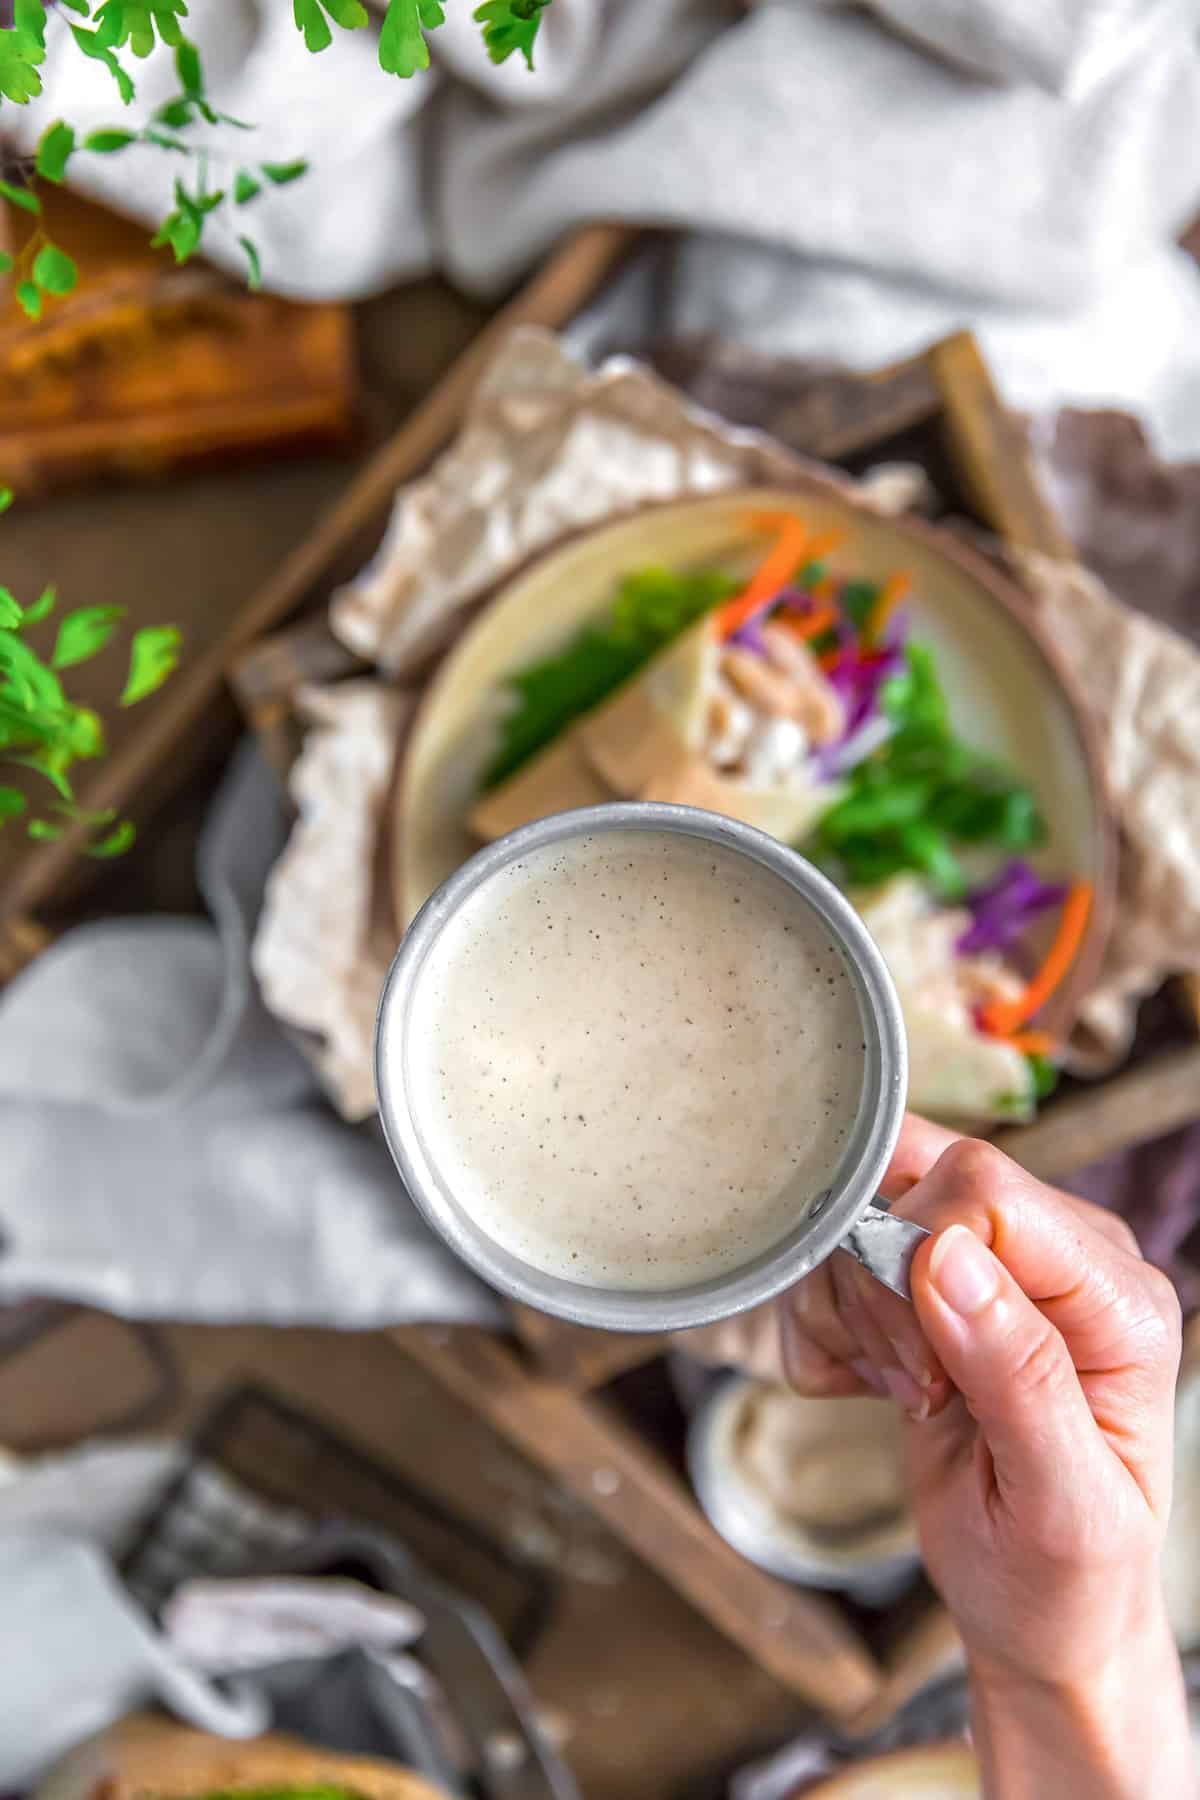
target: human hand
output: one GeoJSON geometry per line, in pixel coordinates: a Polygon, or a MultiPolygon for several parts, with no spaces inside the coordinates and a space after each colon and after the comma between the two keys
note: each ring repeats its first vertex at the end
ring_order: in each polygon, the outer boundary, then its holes
{"type": "Polygon", "coordinates": [[[896,1210],[937,1234],[914,1258],[911,1309],[838,1253],[781,1303],[781,1341],[786,1375],[805,1394],[888,1392],[908,1410],[912,1488],[926,1567],[958,1622],[967,1651],[976,1698],[976,1733],[992,1793],[1078,1795],[1191,1794],[1194,1782],[1179,1668],[1163,1614],[1158,1562],[1170,1501],[1174,1386],[1181,1340],[1178,1303],[1167,1279],[1144,1262],[1122,1220],[1037,1182],[994,1148],[909,1118],[884,1187],[896,1210]]]}

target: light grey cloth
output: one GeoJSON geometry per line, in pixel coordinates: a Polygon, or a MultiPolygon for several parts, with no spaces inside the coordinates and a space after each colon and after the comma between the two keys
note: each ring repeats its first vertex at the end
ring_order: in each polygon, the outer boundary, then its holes
{"type": "MultiPolygon", "coordinates": [[[[224,181],[228,156],[310,157],[310,176],[207,228],[205,249],[240,269],[239,233],[252,229],[270,282],[286,292],[355,295],[440,264],[469,286],[497,292],[579,223],[609,217],[686,229],[688,248],[656,302],[656,329],[717,329],[761,347],[861,366],[909,354],[954,327],[974,326],[1013,401],[1036,412],[1066,401],[1116,403],[1148,417],[1171,455],[1200,454],[1200,277],[1173,241],[1200,203],[1198,0],[678,0],[553,0],[541,32],[534,75],[517,59],[492,68],[465,3],[432,36],[434,67],[407,85],[383,76],[366,34],[341,34],[319,59],[307,56],[292,23],[289,0],[208,0],[188,21],[209,62],[213,95],[225,110],[262,123],[257,140],[214,138],[214,173],[224,181]]],[[[64,50],[47,59],[45,97],[9,122],[26,150],[52,118],[111,124],[112,86],[104,69],[64,50]]],[[[91,191],[149,220],[169,204],[172,158],[140,148],[71,165],[91,191]]],[[[175,86],[169,59],[153,59],[138,75],[149,106],[175,86]]]]}
{"type": "Polygon", "coordinates": [[[215,924],[187,920],[115,921],[77,930],[40,958],[0,995],[0,1300],[38,1293],[74,1298],[131,1316],[371,1327],[410,1320],[485,1321],[497,1315],[495,1298],[423,1227],[376,1132],[348,1129],[322,1101],[309,1066],[262,1007],[248,971],[248,945],[267,871],[283,843],[285,824],[270,775],[249,748],[236,759],[202,844],[199,875],[215,924]]]}
{"type": "MultiPolygon", "coordinates": [[[[63,1455],[0,1467],[0,1793],[18,1789],[40,1778],[52,1763],[125,1714],[156,1701],[187,1723],[228,1738],[247,1738],[281,1722],[272,1675],[279,1664],[297,1668],[362,1644],[402,1674],[395,1652],[420,1636],[424,1622],[415,1608],[346,1582],[194,1578],[227,1558],[231,1569],[287,1555],[313,1535],[313,1522],[262,1500],[209,1464],[189,1468],[187,1529],[156,1538],[155,1591],[165,1566],[171,1596],[158,1628],[151,1620],[149,1594],[126,1587],[115,1567],[165,1486],[181,1469],[182,1448],[167,1441],[91,1444],[63,1455]],[[221,1521],[217,1543],[206,1535],[204,1519],[221,1521]],[[234,1654],[220,1654],[232,1632],[237,1640],[234,1654]]],[[[333,1705],[346,1699],[333,1675],[333,1705]]]]}
{"type": "Polygon", "coordinates": [[[10,1792],[36,1780],[54,1759],[138,1706],[157,1699],[190,1723],[229,1737],[247,1737],[263,1730],[270,1719],[263,1698],[248,1689],[228,1693],[186,1666],[182,1658],[154,1632],[147,1618],[127,1595],[103,1552],[87,1541],[37,1527],[0,1531],[0,1714],[0,1788],[10,1792]]]}

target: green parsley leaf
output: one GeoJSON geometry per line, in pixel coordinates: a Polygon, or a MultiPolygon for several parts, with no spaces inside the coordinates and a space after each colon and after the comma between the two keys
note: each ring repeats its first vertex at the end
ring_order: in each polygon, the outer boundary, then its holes
{"type": "Polygon", "coordinates": [[[19,208],[35,215],[40,215],[42,209],[40,200],[30,189],[18,186],[0,179],[0,196],[19,208]]]}
{"type": "Polygon", "coordinates": [[[117,85],[119,94],[124,104],[131,104],[135,94],[134,83],[101,33],[87,30],[79,26],[72,25],[71,30],[76,43],[85,55],[104,64],[112,75],[117,85]]]}
{"type": "Polygon", "coordinates": [[[199,53],[195,45],[188,40],[180,39],[175,51],[175,64],[180,83],[185,95],[192,99],[197,99],[203,96],[205,91],[202,68],[199,53]]]}
{"type": "Polygon", "coordinates": [[[260,166],[262,174],[273,184],[277,186],[287,185],[300,178],[307,173],[310,164],[305,160],[301,159],[287,163],[265,163],[260,166]]]}
{"type": "Polygon", "coordinates": [[[0,629],[15,630],[21,625],[23,618],[23,610],[8,589],[0,586],[0,629]]]}
{"type": "Polygon", "coordinates": [[[438,0],[389,0],[379,40],[379,62],[384,71],[406,79],[429,66],[430,58],[423,27],[440,25],[444,16],[438,0]]]}
{"type": "Polygon", "coordinates": [[[99,717],[92,709],[71,705],[68,710],[63,727],[64,740],[73,758],[88,759],[100,756],[104,752],[105,744],[103,726],[99,717]]]}
{"type": "Polygon", "coordinates": [[[0,514],[4,513],[12,506],[15,497],[12,489],[7,487],[0,487],[0,514]]]}
{"type": "Polygon", "coordinates": [[[45,45],[45,7],[44,0],[16,0],[13,7],[14,29],[44,49],[45,45]]]}
{"type": "Polygon", "coordinates": [[[132,821],[124,820],[106,837],[98,842],[86,847],[86,854],[94,858],[105,859],[121,855],[127,852],[136,839],[136,830],[132,821]]]}
{"type": "Polygon", "coordinates": [[[61,120],[47,128],[39,141],[36,154],[36,168],[38,175],[53,183],[61,183],[64,179],[67,163],[76,146],[75,129],[61,120]]]}
{"type": "Polygon", "coordinates": [[[177,265],[187,261],[199,245],[202,231],[202,217],[189,200],[189,211],[173,211],[166,218],[151,242],[154,248],[171,245],[177,265]]]}
{"type": "Polygon", "coordinates": [[[10,273],[14,266],[14,259],[12,255],[6,251],[0,250],[0,274],[10,273]]]}
{"type": "Polygon", "coordinates": [[[45,747],[25,754],[15,754],[7,750],[3,753],[9,763],[31,769],[46,779],[67,802],[73,800],[73,792],[64,770],[71,760],[69,751],[45,747]]]}
{"type": "Polygon", "coordinates": [[[369,14],[359,0],[321,0],[325,10],[341,28],[348,30],[362,29],[369,24],[369,14]]]}
{"type": "Polygon", "coordinates": [[[248,264],[248,285],[251,291],[258,291],[262,285],[262,275],[260,258],[257,248],[249,238],[242,236],[238,241],[246,256],[248,264]]]}
{"type": "Polygon", "coordinates": [[[191,155],[190,147],[179,139],[151,128],[147,128],[142,135],[145,140],[161,148],[186,155],[191,155]]]}
{"type": "Polygon", "coordinates": [[[90,7],[87,0],[59,0],[60,5],[79,16],[86,18],[90,16],[90,7]]]}
{"type": "Polygon", "coordinates": [[[239,169],[236,174],[234,192],[235,204],[239,206],[246,205],[262,193],[261,184],[245,169],[239,169]]]}
{"type": "Polygon", "coordinates": [[[100,5],[94,15],[96,29],[95,35],[102,45],[112,48],[122,41],[124,34],[124,22],[125,0],[105,0],[104,4],[100,5]]]}
{"type": "Polygon", "coordinates": [[[58,246],[45,244],[35,259],[32,271],[34,282],[45,292],[59,297],[73,292],[78,283],[78,268],[72,258],[58,246]]]}
{"type": "Polygon", "coordinates": [[[51,664],[58,671],[90,659],[101,651],[111,638],[118,622],[125,616],[126,609],[121,606],[95,606],[77,610],[65,616],[60,624],[51,664]]]}
{"type": "Polygon", "coordinates": [[[16,0],[13,27],[0,30],[0,94],[18,104],[25,104],[43,91],[38,68],[45,60],[44,33],[44,11],[40,0],[16,0]]]}
{"type": "Polygon", "coordinates": [[[158,121],[173,129],[181,129],[193,123],[195,114],[195,107],[193,102],[184,96],[179,96],[160,107],[155,116],[158,121]]]}
{"type": "Polygon", "coordinates": [[[472,17],[482,25],[485,44],[492,62],[502,63],[515,52],[522,53],[531,71],[534,65],[533,51],[543,12],[551,0],[485,0],[476,9],[472,17]]]}
{"type": "Polygon", "coordinates": [[[113,154],[138,141],[138,134],[120,129],[99,130],[91,133],[84,139],[81,147],[85,150],[101,154],[113,154]]]}
{"type": "Polygon", "coordinates": [[[332,41],[332,35],[325,14],[317,0],[294,0],[293,10],[296,26],[303,34],[307,50],[314,55],[328,48],[332,41]]]}
{"type": "Polygon", "coordinates": [[[64,827],[46,820],[36,819],[28,822],[26,829],[29,837],[37,841],[47,841],[52,842],[60,840],[64,834],[64,827]]]}
{"type": "Polygon", "coordinates": [[[40,320],[42,309],[42,294],[33,282],[26,280],[19,283],[16,289],[16,298],[26,316],[32,320],[40,320]]]}
{"type": "Polygon", "coordinates": [[[10,632],[0,634],[0,699],[18,708],[25,716],[23,722],[31,740],[46,741],[57,732],[68,704],[58,677],[20,637],[10,632]]]}
{"type": "Polygon", "coordinates": [[[144,627],[136,633],[132,641],[129,674],[120,702],[123,707],[135,704],[155,691],[168,677],[178,664],[182,635],[175,626],[144,627]]]}
{"type": "Polygon", "coordinates": [[[0,785],[0,825],[7,818],[18,816],[26,810],[26,801],[23,795],[17,789],[4,785],[0,785]]]}
{"type": "Polygon", "coordinates": [[[104,0],[104,4],[97,8],[94,17],[104,40],[114,48],[128,44],[133,54],[142,60],[152,54],[157,41],[177,47],[182,41],[179,19],[188,15],[185,0],[104,0]]]}
{"type": "Polygon", "coordinates": [[[51,614],[57,601],[57,589],[52,585],[46,587],[38,599],[30,606],[24,609],[22,623],[28,625],[41,622],[51,614]]]}

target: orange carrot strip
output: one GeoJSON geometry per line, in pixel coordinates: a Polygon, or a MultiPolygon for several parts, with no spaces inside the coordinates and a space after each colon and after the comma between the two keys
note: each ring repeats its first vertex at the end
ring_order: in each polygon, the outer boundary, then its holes
{"type": "Polygon", "coordinates": [[[1041,1007],[1064,978],[1077,952],[1089,918],[1093,895],[1092,883],[1077,880],[1071,887],[1064,903],[1057,932],[1046,958],[1019,998],[1012,1002],[992,1001],[982,1012],[981,1019],[985,1029],[999,1036],[1010,1036],[1041,1007]]]}
{"type": "Polygon", "coordinates": [[[750,617],[784,588],[794,575],[808,538],[807,530],[797,519],[789,519],[784,525],[774,545],[743,591],[720,608],[716,616],[717,631],[720,638],[727,638],[739,629],[750,617]]]}
{"type": "Polygon", "coordinates": [[[789,613],[782,617],[777,614],[771,622],[780,626],[801,641],[807,641],[820,636],[836,624],[839,616],[837,608],[831,605],[807,615],[798,615],[789,613]]]}
{"type": "Polygon", "coordinates": [[[863,633],[864,641],[869,644],[878,642],[891,615],[906,597],[912,586],[912,575],[905,571],[899,571],[888,578],[874,603],[866,621],[863,633]]]}
{"type": "Polygon", "coordinates": [[[807,560],[811,563],[819,563],[843,545],[847,534],[840,529],[832,529],[822,533],[818,533],[812,540],[807,549],[807,560]]]}
{"type": "Polygon", "coordinates": [[[1048,1032],[1031,1029],[1015,1033],[1002,1041],[1006,1042],[1021,1053],[1030,1056],[1050,1056],[1058,1049],[1058,1041],[1048,1032]]]}
{"type": "Polygon", "coordinates": [[[747,515],[745,522],[750,529],[767,534],[777,534],[799,522],[794,513],[778,510],[763,510],[747,515]]]}

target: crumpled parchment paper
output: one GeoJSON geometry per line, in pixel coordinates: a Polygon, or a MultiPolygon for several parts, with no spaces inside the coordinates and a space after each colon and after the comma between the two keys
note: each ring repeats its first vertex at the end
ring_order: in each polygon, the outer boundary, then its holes
{"type": "MultiPolygon", "coordinates": [[[[759,434],[728,426],[625,357],[586,370],[549,333],[523,329],[508,340],[485,377],[459,436],[423,477],[400,492],[381,549],[362,575],[332,598],[332,628],[350,648],[379,665],[383,677],[308,697],[319,723],[291,778],[301,819],[272,878],[255,947],[255,966],[272,1009],[319,1040],[319,1065],[335,1102],[349,1119],[372,1110],[371,1046],[375,1003],[390,951],[370,885],[399,734],[437,652],[448,647],[495,584],[567,531],[617,515],[642,503],[754,483],[783,483],[810,464],[759,434]]],[[[1174,973],[1200,970],[1200,656],[1176,634],[1129,611],[1081,568],[1028,558],[1021,570],[1048,635],[1077,672],[1095,713],[1123,843],[1120,908],[1105,968],[1083,1014],[1084,1034],[1091,1066],[1114,1062],[1129,1046],[1136,1000],[1174,973]]],[[[888,471],[875,488],[859,483],[855,490],[885,511],[912,490],[888,471]]]]}
{"type": "Polygon", "coordinates": [[[1110,1059],[1128,1050],[1137,1001],[1158,987],[1167,974],[1200,971],[1200,654],[1170,628],[1128,609],[1083,567],[1026,554],[1018,559],[1040,622],[1089,699],[1121,835],[1116,919],[1096,986],[1081,1011],[1080,1024],[1110,1059]]]}
{"type": "Polygon", "coordinates": [[[314,1036],[304,1044],[346,1118],[367,1118],[375,1107],[371,1049],[375,1015],[384,976],[395,948],[395,931],[376,868],[399,742],[412,716],[417,696],[369,678],[301,690],[297,706],[311,727],[291,775],[290,790],[300,814],[285,849],[268,880],[261,923],[252,950],[252,965],[267,1005],[282,1021],[314,1036]]]}

